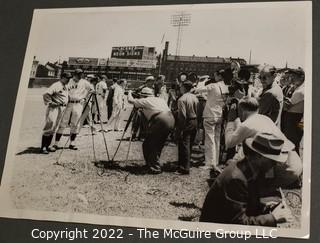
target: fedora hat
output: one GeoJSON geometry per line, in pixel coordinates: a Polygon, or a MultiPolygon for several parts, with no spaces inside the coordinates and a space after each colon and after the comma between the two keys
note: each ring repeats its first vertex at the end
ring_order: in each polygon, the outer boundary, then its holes
{"type": "Polygon", "coordinates": [[[144,97],[153,97],[154,95],[154,93],[152,89],[147,87],[144,87],[139,94],[144,97]]]}
{"type": "Polygon", "coordinates": [[[285,139],[281,138],[271,133],[258,133],[252,138],[248,138],[245,142],[248,147],[252,150],[258,153],[264,157],[282,163],[287,161],[288,156],[288,152],[294,149],[294,144],[287,139],[285,139]]]}

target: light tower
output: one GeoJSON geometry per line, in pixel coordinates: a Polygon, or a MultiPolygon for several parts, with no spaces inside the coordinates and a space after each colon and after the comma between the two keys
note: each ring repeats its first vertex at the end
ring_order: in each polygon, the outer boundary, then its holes
{"type": "Polygon", "coordinates": [[[178,27],[178,32],[177,36],[176,49],[175,55],[176,57],[180,55],[181,44],[182,38],[182,33],[183,27],[188,26],[191,22],[191,14],[183,13],[185,12],[180,12],[180,13],[172,15],[171,18],[171,25],[174,27],[178,27]]]}

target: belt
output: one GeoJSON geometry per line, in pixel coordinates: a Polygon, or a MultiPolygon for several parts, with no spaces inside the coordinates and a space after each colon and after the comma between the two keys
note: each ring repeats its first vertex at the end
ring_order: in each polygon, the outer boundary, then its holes
{"type": "Polygon", "coordinates": [[[64,107],[67,105],[65,104],[61,104],[55,103],[53,104],[49,104],[49,106],[54,107],[59,107],[57,106],[61,107],[59,106],[64,107]]]}
{"type": "Polygon", "coordinates": [[[69,103],[74,103],[74,104],[82,102],[79,100],[77,101],[69,101],[69,103]]]}

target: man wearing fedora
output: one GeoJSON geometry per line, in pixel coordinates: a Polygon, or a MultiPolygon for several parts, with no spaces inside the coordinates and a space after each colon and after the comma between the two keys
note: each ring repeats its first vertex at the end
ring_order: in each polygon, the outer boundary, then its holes
{"type": "MultiPolygon", "coordinates": [[[[227,125],[225,131],[225,143],[227,148],[238,146],[238,152],[229,163],[239,161],[244,157],[241,145],[246,139],[254,137],[257,133],[268,132],[276,135],[285,141],[289,140],[286,137],[270,118],[264,115],[258,114],[259,104],[255,98],[251,97],[244,97],[239,102],[238,107],[232,106],[229,112],[227,125]]],[[[294,144],[288,154],[288,160],[284,163],[277,163],[275,167],[266,174],[268,183],[265,186],[264,193],[270,192],[279,187],[288,187],[299,181],[299,178],[302,172],[302,163],[300,158],[294,150],[294,144]]]]}
{"type": "Polygon", "coordinates": [[[178,138],[178,159],[179,167],[177,173],[180,174],[189,174],[190,167],[190,163],[192,148],[195,138],[197,130],[197,124],[198,106],[199,102],[197,98],[194,94],[190,93],[190,91],[193,87],[193,83],[190,81],[186,81],[182,83],[180,90],[183,95],[178,99],[178,106],[177,125],[176,123],[178,138]]]}
{"type": "Polygon", "coordinates": [[[275,227],[279,223],[292,221],[293,217],[289,209],[280,202],[272,211],[270,208],[266,209],[260,202],[260,181],[264,179],[263,175],[278,163],[283,163],[287,160],[288,152],[293,145],[289,140],[285,141],[276,135],[269,133],[258,133],[252,138],[248,138],[244,144],[244,150],[245,158],[237,163],[230,164],[217,178],[208,193],[204,202],[200,218],[200,222],[210,222],[232,224],[254,225],[269,226],[275,227]]]}
{"type": "Polygon", "coordinates": [[[128,102],[134,105],[135,108],[140,109],[147,120],[148,124],[148,128],[146,137],[143,143],[143,155],[150,173],[158,174],[162,172],[159,162],[160,156],[165,143],[168,136],[171,131],[174,127],[174,118],[169,108],[164,99],[154,96],[154,91],[150,88],[146,87],[141,90],[140,95],[143,98],[137,99],[133,98],[132,91],[128,91],[128,102]]]}

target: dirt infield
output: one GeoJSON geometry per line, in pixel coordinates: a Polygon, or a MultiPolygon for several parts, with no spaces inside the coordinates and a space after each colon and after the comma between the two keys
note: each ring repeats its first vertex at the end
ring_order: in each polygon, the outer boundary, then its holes
{"type": "MultiPolygon", "coordinates": [[[[19,144],[16,149],[17,154],[14,162],[14,169],[11,188],[12,199],[16,207],[20,209],[29,209],[62,212],[75,212],[114,216],[125,216],[145,218],[197,221],[204,198],[209,188],[207,182],[209,172],[199,167],[192,167],[190,176],[180,176],[170,172],[170,165],[177,160],[177,149],[175,145],[170,143],[165,147],[160,161],[164,166],[166,171],[158,175],[146,174],[142,167],[144,163],[142,153],[141,142],[132,142],[129,160],[125,162],[128,146],[128,141],[124,141],[113,163],[107,163],[107,168],[103,171],[94,164],[91,135],[89,128],[83,128],[77,141],[78,151],[65,150],[60,161],[61,165],[55,165],[59,151],[46,155],[38,154],[45,110],[41,97],[42,89],[29,89],[24,112],[24,117],[21,128],[19,144]]],[[[97,161],[107,161],[102,135],[98,132],[94,137],[97,161]]],[[[122,133],[109,131],[106,135],[109,152],[112,156],[122,133]]],[[[296,222],[282,227],[300,227],[300,211],[295,204],[296,222]]],[[[129,106],[122,116],[123,126],[131,110],[129,106]]],[[[64,136],[61,145],[65,142],[68,137],[64,136]]],[[[95,125],[98,130],[99,126],[95,125]]]]}

